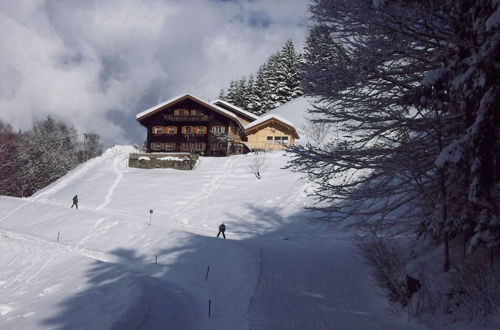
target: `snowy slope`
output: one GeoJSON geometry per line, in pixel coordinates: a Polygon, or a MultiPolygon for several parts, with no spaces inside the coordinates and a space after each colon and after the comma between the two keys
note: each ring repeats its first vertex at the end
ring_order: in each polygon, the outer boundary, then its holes
{"type": "Polygon", "coordinates": [[[311,103],[314,99],[310,97],[302,96],[290,101],[278,107],[273,109],[265,114],[272,114],[277,115],[284,118],[293,123],[297,130],[301,130],[309,117],[310,119],[310,114],[307,113],[306,110],[311,107],[311,103]]]}
{"type": "MultiPolygon", "coordinates": [[[[126,159],[133,147],[117,146],[108,150],[100,157],[81,165],[56,182],[28,199],[0,197],[0,329],[350,329],[417,329],[422,327],[389,315],[385,303],[370,279],[366,265],[360,260],[348,235],[337,232],[327,224],[312,221],[314,214],[303,211],[311,202],[307,194],[312,187],[298,175],[283,168],[288,158],[282,152],[268,153],[260,181],[248,169],[253,154],[219,158],[202,158],[195,171],[163,169],[148,170],[127,168],[126,159]],[[226,222],[228,240],[216,239],[218,224],[226,222]],[[71,199],[76,193],[80,198],[79,210],[70,209],[71,199]],[[211,303],[211,317],[207,317],[209,299],[211,303]],[[149,209],[155,212],[150,220],[149,209]]],[[[289,114],[303,111],[302,102],[288,108],[289,114]]]]}

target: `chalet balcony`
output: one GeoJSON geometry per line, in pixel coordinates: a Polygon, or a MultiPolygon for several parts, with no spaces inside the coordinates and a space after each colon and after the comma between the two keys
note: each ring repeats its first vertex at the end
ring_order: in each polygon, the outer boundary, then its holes
{"type": "Polygon", "coordinates": [[[209,119],[208,115],[196,116],[182,116],[168,115],[164,115],[163,118],[167,121],[188,121],[199,122],[208,121],[209,119]]]}

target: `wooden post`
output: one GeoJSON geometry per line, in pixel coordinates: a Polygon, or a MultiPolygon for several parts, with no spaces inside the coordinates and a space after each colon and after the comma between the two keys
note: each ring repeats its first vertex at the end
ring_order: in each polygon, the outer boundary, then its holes
{"type": "Polygon", "coordinates": [[[60,236],[60,231],[58,231],[57,240],[57,242],[59,242],[60,236]]]}
{"type": "Polygon", "coordinates": [[[157,254],[155,257],[155,264],[157,264],[157,254]]]}
{"type": "Polygon", "coordinates": [[[210,268],[210,266],[208,266],[207,269],[205,281],[207,281],[210,268]]]}
{"type": "Polygon", "coordinates": [[[211,313],[211,299],[209,299],[208,304],[208,316],[210,319],[211,313]]]}
{"type": "Polygon", "coordinates": [[[151,223],[153,211],[151,208],[149,212],[150,214],[150,219],[149,224],[151,227],[151,223]]]}

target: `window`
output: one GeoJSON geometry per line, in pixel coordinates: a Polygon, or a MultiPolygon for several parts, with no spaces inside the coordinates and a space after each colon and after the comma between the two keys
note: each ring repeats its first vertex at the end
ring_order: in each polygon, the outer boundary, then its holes
{"type": "Polygon", "coordinates": [[[197,134],[206,134],[206,127],[202,126],[198,126],[197,129],[197,134]]]}
{"type": "Polygon", "coordinates": [[[183,109],[177,109],[175,110],[174,111],[174,115],[179,116],[189,116],[189,110],[183,109]]]}
{"type": "Polygon", "coordinates": [[[201,142],[184,142],[180,144],[180,150],[183,151],[204,151],[206,148],[206,144],[201,142]]]}
{"type": "Polygon", "coordinates": [[[188,126],[186,126],[185,129],[185,134],[191,134],[192,132],[192,127],[188,126]]]}
{"type": "Polygon", "coordinates": [[[158,135],[162,134],[163,130],[164,129],[160,126],[154,126],[152,129],[153,134],[158,135]]]}
{"type": "Polygon", "coordinates": [[[199,142],[197,143],[193,143],[194,146],[193,147],[194,150],[201,151],[205,150],[205,143],[201,143],[199,142]]]}
{"type": "Polygon", "coordinates": [[[172,142],[169,142],[165,144],[165,148],[168,152],[169,151],[175,150],[176,146],[176,144],[172,142]]]}
{"type": "Polygon", "coordinates": [[[176,134],[177,128],[172,126],[169,126],[167,129],[167,134],[171,134],[170,135],[176,134]]]}
{"type": "Polygon", "coordinates": [[[272,142],[273,141],[273,137],[271,136],[267,136],[267,140],[268,142],[272,142]]]}
{"type": "Polygon", "coordinates": [[[151,149],[154,151],[160,151],[161,149],[161,143],[159,142],[152,142],[151,145],[151,149]]]}
{"type": "Polygon", "coordinates": [[[214,126],[213,128],[213,132],[216,133],[225,133],[225,127],[223,126],[218,125],[220,126],[214,126]]]}
{"type": "Polygon", "coordinates": [[[211,149],[215,151],[216,150],[225,150],[225,144],[223,143],[215,143],[211,144],[211,149]]]}
{"type": "Polygon", "coordinates": [[[276,143],[287,144],[288,144],[288,137],[286,136],[275,136],[274,138],[276,142],[276,143]]]}

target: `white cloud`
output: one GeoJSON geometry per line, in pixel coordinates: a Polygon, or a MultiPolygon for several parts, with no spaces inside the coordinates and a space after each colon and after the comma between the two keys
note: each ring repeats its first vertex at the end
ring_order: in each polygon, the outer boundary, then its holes
{"type": "Polygon", "coordinates": [[[207,99],[215,97],[219,89],[227,86],[229,81],[251,73],[291,37],[300,48],[305,36],[306,0],[254,0],[250,1],[190,0],[177,1],[169,0],[65,0],[29,0],[23,1],[5,1],[0,3],[0,76],[0,119],[8,121],[16,128],[28,129],[33,121],[44,117],[49,113],[75,126],[81,131],[96,131],[109,143],[140,142],[145,132],[135,122],[135,114],[146,108],[180,93],[189,92],[207,99]]]}

